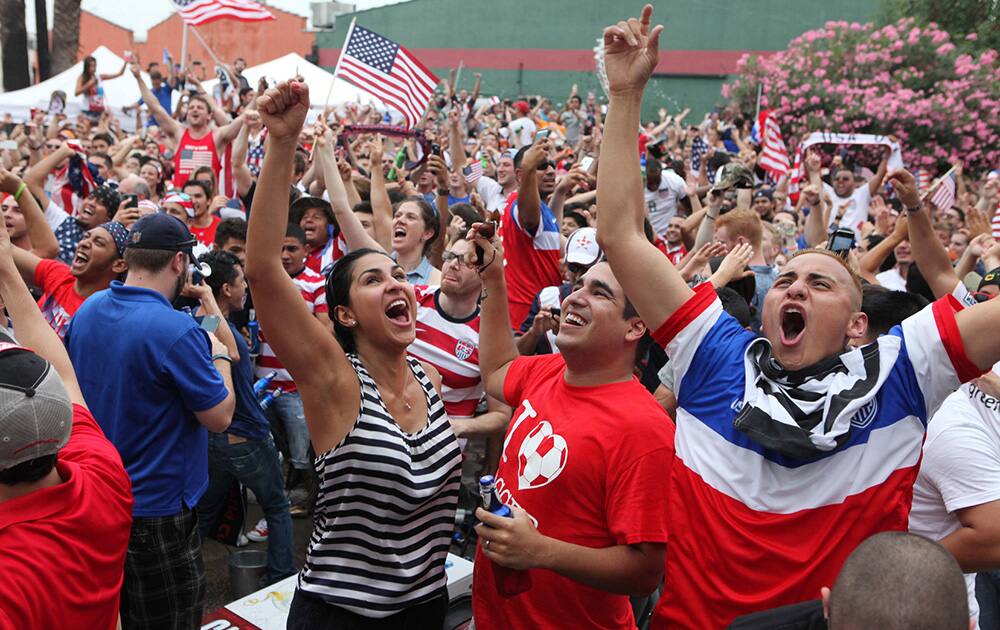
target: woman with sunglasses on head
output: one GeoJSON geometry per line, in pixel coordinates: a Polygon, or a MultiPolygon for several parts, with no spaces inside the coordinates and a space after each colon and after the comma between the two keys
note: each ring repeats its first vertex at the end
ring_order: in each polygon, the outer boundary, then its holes
{"type": "MultiPolygon", "coordinates": [[[[270,136],[262,168],[249,221],[246,273],[254,294],[271,296],[256,305],[257,315],[273,349],[294,378],[302,398],[320,480],[314,530],[288,618],[288,628],[400,627],[441,628],[447,604],[445,561],[453,527],[459,484],[460,452],[438,392],[439,376],[405,354],[415,335],[416,302],[404,270],[381,249],[358,248],[341,259],[331,273],[325,288],[336,337],[312,317],[280,261],[281,238],[287,219],[287,195],[296,143],[308,109],[308,88],[303,84],[282,82],[258,99],[258,108],[270,136]]],[[[327,175],[331,204],[351,215],[341,179],[327,175]]],[[[333,157],[322,147],[317,158],[328,170],[333,157]]]]}

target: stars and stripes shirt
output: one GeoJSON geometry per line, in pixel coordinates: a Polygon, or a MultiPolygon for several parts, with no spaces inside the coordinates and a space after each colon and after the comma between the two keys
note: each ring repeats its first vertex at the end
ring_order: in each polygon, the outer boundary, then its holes
{"type": "MultiPolygon", "coordinates": [[[[876,353],[886,352],[887,376],[870,401],[853,414],[845,441],[801,460],[767,448],[734,427],[734,420],[757,385],[748,381],[744,354],[756,337],[724,312],[712,286],[706,283],[653,334],[670,358],[678,401],[669,550],[665,571],[666,584],[651,627],[691,628],[726,627],[736,616],[811,599],[822,586],[833,583],[846,557],[867,537],[880,531],[905,531],[928,418],[961,383],[980,374],[967,358],[954,315],[963,306],[951,296],[939,299],[880,338],[876,353]]],[[[868,386],[868,364],[849,363],[847,353],[840,357],[857,386],[868,386]]]]}
{"type": "Polygon", "coordinates": [[[218,182],[221,167],[221,159],[216,149],[214,137],[214,133],[210,131],[200,138],[194,139],[189,129],[185,129],[176,154],[174,158],[175,173],[172,181],[175,188],[180,189],[195,170],[204,166],[210,167],[218,182]]]}
{"type": "Polygon", "coordinates": [[[326,244],[323,248],[314,250],[308,253],[305,264],[307,268],[317,274],[325,276],[329,274],[335,262],[341,258],[349,252],[345,239],[341,233],[328,240],[326,244]]]}
{"type": "MultiPolygon", "coordinates": [[[[277,374],[270,384],[269,391],[280,387],[284,393],[297,391],[293,380],[267,341],[265,331],[261,328],[260,335],[260,352],[255,369],[255,378],[261,378],[275,370],[277,374]]],[[[325,294],[325,281],[324,277],[304,267],[301,272],[292,278],[312,314],[329,312],[325,294]]]]}
{"type": "Polygon", "coordinates": [[[319,478],[319,491],[316,507],[316,521],[306,554],[306,562],[298,578],[298,588],[329,603],[366,617],[385,618],[432,597],[446,585],[445,563],[452,536],[460,482],[461,454],[440,398],[417,360],[410,357],[407,363],[426,394],[427,424],[415,433],[405,433],[386,408],[377,387],[356,354],[348,354],[361,385],[360,408],[356,423],[341,443],[329,451],[317,455],[315,462],[319,478]]]}
{"type": "Polygon", "coordinates": [[[417,303],[416,339],[408,349],[409,354],[435,367],[442,376],[442,396],[447,414],[452,417],[472,417],[479,403],[485,395],[478,360],[478,349],[480,316],[478,307],[472,315],[461,320],[452,318],[442,311],[439,304],[440,288],[435,286],[414,286],[417,303]]]}

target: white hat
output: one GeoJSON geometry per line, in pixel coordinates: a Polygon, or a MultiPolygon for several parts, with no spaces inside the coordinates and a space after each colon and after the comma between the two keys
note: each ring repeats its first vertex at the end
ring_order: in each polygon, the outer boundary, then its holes
{"type": "Polygon", "coordinates": [[[574,263],[589,266],[593,265],[601,259],[603,253],[597,242],[597,238],[596,229],[592,227],[584,227],[578,229],[571,234],[567,243],[565,258],[567,264],[574,263]]]}

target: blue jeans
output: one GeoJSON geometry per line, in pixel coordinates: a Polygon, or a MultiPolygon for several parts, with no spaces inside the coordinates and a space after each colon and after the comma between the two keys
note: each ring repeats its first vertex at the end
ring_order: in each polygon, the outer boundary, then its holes
{"type": "Polygon", "coordinates": [[[233,444],[229,443],[227,434],[209,433],[209,485],[198,506],[200,521],[199,525],[203,539],[220,514],[229,488],[235,477],[254,493],[263,511],[268,527],[267,569],[266,578],[269,584],[296,573],[293,562],[292,524],[289,512],[289,502],[283,490],[283,477],[274,442],[270,436],[263,440],[254,440],[233,444]]]}
{"type": "Polygon", "coordinates": [[[303,406],[299,392],[284,393],[276,399],[265,413],[272,421],[280,420],[284,427],[287,436],[291,467],[301,470],[305,470],[313,467],[309,456],[310,438],[304,414],[303,406]]]}
{"type": "Polygon", "coordinates": [[[997,630],[1000,626],[1000,571],[985,571],[977,574],[976,581],[976,596],[980,611],[978,622],[980,630],[997,630]]]}

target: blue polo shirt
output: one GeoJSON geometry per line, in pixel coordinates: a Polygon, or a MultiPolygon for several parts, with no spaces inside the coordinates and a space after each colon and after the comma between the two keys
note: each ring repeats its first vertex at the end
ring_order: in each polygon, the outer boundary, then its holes
{"type": "Polygon", "coordinates": [[[121,456],[132,483],[135,517],[175,516],[185,508],[194,508],[208,485],[207,430],[198,423],[194,413],[212,408],[228,396],[224,381],[212,363],[210,340],[191,316],[174,310],[162,294],[148,289],[126,286],[115,280],[107,290],[96,293],[83,304],[69,326],[65,340],[83,394],[94,417],[121,456]]]}

